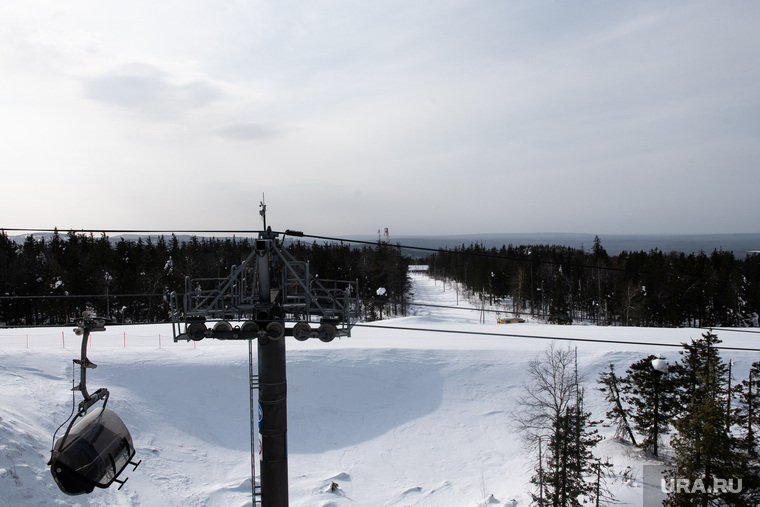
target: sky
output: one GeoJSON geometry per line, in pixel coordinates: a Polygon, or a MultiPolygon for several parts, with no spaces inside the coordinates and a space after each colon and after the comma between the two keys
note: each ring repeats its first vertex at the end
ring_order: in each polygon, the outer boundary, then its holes
{"type": "Polygon", "coordinates": [[[760,181],[760,64],[759,3],[747,0],[663,2],[457,0],[435,1],[175,1],[8,0],[0,3],[0,120],[2,184],[0,228],[175,230],[253,230],[262,228],[258,210],[262,195],[267,205],[267,224],[276,230],[295,229],[318,235],[374,234],[387,227],[391,235],[539,232],[651,234],[760,233],[755,211],[760,181]]]}

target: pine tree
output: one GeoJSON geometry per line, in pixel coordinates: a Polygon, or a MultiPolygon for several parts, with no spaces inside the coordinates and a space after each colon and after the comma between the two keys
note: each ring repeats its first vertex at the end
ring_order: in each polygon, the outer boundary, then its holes
{"type": "Polygon", "coordinates": [[[561,270],[555,280],[551,295],[551,302],[549,308],[550,315],[548,319],[550,323],[566,325],[572,324],[573,320],[571,314],[571,308],[568,299],[568,294],[565,286],[566,282],[561,270]]]}
{"type": "Polygon", "coordinates": [[[634,427],[644,438],[640,445],[644,449],[652,453],[654,457],[659,457],[659,443],[662,435],[667,433],[669,429],[669,421],[674,411],[674,399],[673,386],[670,371],[662,372],[654,368],[653,360],[658,359],[653,354],[631,365],[623,382],[624,399],[631,407],[630,412],[634,427]]]}
{"type": "Polygon", "coordinates": [[[614,368],[614,364],[610,363],[608,372],[602,372],[599,377],[600,391],[604,393],[605,399],[611,406],[610,410],[606,414],[607,418],[616,425],[615,438],[621,438],[627,437],[633,445],[638,445],[628,420],[627,411],[623,405],[622,394],[621,395],[622,384],[621,380],[615,373],[614,368]]]}
{"type": "Polygon", "coordinates": [[[745,471],[742,492],[747,502],[751,505],[760,505],[760,453],[758,437],[760,430],[760,361],[752,364],[748,377],[738,387],[738,398],[739,406],[735,409],[733,414],[737,432],[737,447],[742,456],[742,467],[745,471]]]}
{"type": "Polygon", "coordinates": [[[741,440],[743,448],[750,452],[758,452],[758,433],[760,430],[760,361],[753,363],[749,372],[748,379],[744,380],[738,387],[739,393],[739,406],[736,410],[736,423],[739,427],[742,434],[741,440]]]}
{"type": "Polygon", "coordinates": [[[681,362],[677,365],[679,398],[682,408],[674,424],[678,433],[671,443],[676,453],[670,478],[688,479],[693,486],[689,492],[676,488],[669,492],[666,504],[671,507],[693,505],[709,506],[714,505],[745,505],[741,494],[723,490],[714,491],[711,487],[715,479],[726,480],[743,476],[742,460],[728,431],[730,423],[726,400],[729,394],[727,389],[728,369],[715,348],[720,342],[716,335],[708,332],[700,339],[684,345],[681,362]]]}

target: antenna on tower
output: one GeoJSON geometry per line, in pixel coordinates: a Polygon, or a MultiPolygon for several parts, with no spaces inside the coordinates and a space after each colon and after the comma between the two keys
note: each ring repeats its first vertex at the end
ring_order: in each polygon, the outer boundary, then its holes
{"type": "Polygon", "coordinates": [[[267,229],[266,220],[266,210],[265,197],[263,192],[262,195],[262,201],[260,201],[260,209],[259,213],[263,220],[263,229],[265,230],[267,229]]]}

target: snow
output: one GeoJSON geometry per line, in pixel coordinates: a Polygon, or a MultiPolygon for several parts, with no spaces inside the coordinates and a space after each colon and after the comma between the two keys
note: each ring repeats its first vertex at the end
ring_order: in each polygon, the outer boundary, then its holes
{"type": "MultiPolygon", "coordinates": [[[[526,506],[530,504],[529,486],[532,456],[515,429],[516,400],[523,388],[527,364],[557,338],[622,341],[620,345],[587,341],[557,342],[578,347],[579,366],[587,379],[587,404],[598,420],[607,409],[595,385],[598,374],[613,362],[619,372],[648,354],[661,354],[670,362],[678,358],[678,348],[660,347],[658,343],[677,344],[701,336],[702,330],[547,325],[534,322],[498,325],[494,313],[480,324],[481,313],[451,288],[417,273],[413,275],[415,302],[438,306],[412,307],[416,315],[354,327],[351,337],[327,343],[288,339],[288,434],[290,505],[295,506],[526,506]]],[[[110,326],[106,331],[92,334],[88,357],[99,366],[87,373],[89,391],[106,386],[111,394],[108,406],[124,420],[132,435],[141,464],[135,472],[129,466],[122,476],[130,478],[120,492],[114,487],[78,497],[65,496],[55,484],[47,466],[54,432],[72,411],[72,359],[79,357],[80,339],[68,328],[0,329],[0,505],[250,506],[250,441],[247,342],[208,341],[172,343],[170,325],[110,326]]],[[[624,505],[642,505],[642,465],[650,463],[639,451],[612,438],[612,428],[600,428],[606,438],[597,448],[597,457],[612,459],[615,475],[607,481],[613,493],[624,505]]],[[[724,351],[724,357],[733,359],[735,376],[741,380],[760,353],[724,351]]],[[[717,332],[726,346],[756,347],[753,333],[717,332]]]]}

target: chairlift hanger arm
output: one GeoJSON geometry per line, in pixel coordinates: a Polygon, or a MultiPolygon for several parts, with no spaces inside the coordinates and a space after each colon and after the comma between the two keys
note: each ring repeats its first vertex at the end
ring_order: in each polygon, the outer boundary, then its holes
{"type": "Polygon", "coordinates": [[[100,393],[98,398],[91,396],[87,390],[86,383],[86,372],[88,368],[95,368],[98,366],[87,358],[87,347],[91,331],[105,331],[105,320],[96,318],[86,311],[82,319],[74,330],[75,334],[82,336],[80,359],[73,361],[80,365],[80,384],[75,389],[81,391],[84,398],[84,402],[80,403],[80,408],[84,405],[86,409],[103,397],[102,391],[108,392],[103,388],[99,389],[95,394],[100,393]]]}

